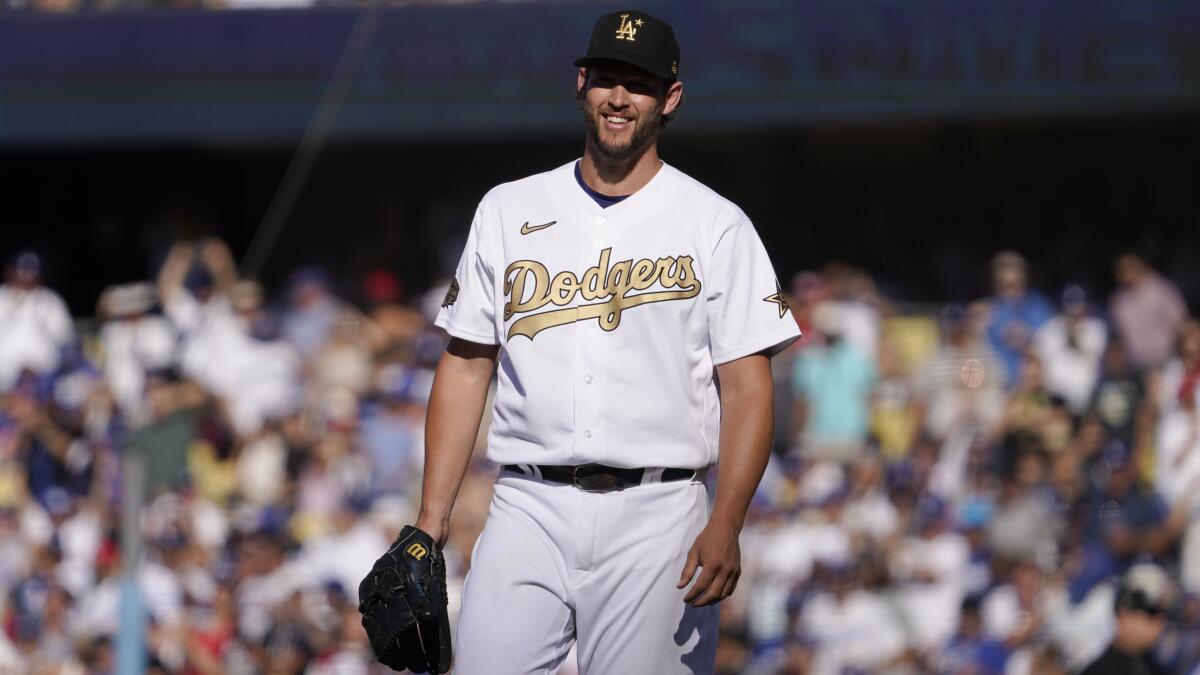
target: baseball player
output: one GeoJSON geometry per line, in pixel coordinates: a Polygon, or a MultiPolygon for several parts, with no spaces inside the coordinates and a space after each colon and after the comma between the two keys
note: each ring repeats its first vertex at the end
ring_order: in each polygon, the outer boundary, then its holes
{"type": "Polygon", "coordinates": [[[738,538],[749,502],[766,464],[772,429],[772,386],[769,357],[800,337],[763,246],[749,219],[738,207],[658,158],[657,135],[682,102],[679,50],[671,25],[644,12],[629,10],[602,16],[595,25],[586,55],[577,60],[577,99],[587,130],[582,160],[490,190],[478,207],[459,266],[436,322],[453,338],[438,366],[428,411],[423,493],[416,527],[440,545],[469,459],[493,374],[499,372],[487,457],[501,465],[488,520],[473,553],[455,642],[454,671],[466,675],[555,673],[574,643],[583,674],[708,673],[714,668],[718,602],[733,593],[740,571],[738,538]],[[704,475],[714,463],[719,467],[711,513],[704,475]]]}

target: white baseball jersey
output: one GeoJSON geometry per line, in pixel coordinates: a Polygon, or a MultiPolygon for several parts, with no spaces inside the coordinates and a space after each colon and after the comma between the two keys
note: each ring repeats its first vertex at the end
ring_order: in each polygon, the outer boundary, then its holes
{"type": "Polygon", "coordinates": [[[480,202],[455,278],[436,323],[457,339],[501,346],[498,381],[487,456],[499,464],[575,464],[593,462],[625,467],[659,466],[701,468],[717,461],[720,404],[714,366],[765,350],[778,351],[800,337],[764,248],[748,217],[735,205],[666,163],[646,186],[617,204],[602,209],[577,183],[573,162],[552,171],[495,187],[480,202]]]}

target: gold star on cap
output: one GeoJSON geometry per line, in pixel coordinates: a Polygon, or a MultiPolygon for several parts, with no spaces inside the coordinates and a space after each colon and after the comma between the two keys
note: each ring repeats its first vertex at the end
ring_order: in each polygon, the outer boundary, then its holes
{"type": "Polygon", "coordinates": [[[635,22],[636,26],[641,27],[644,23],[643,19],[638,18],[635,22]]]}
{"type": "Polygon", "coordinates": [[[776,293],[763,298],[765,302],[777,304],[779,313],[779,318],[783,318],[790,309],[786,298],[783,293],[778,281],[776,281],[776,293]]]}

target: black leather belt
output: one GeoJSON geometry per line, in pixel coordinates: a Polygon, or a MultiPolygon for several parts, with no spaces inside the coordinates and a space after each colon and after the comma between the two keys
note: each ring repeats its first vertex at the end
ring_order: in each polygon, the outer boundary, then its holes
{"type": "Polygon", "coordinates": [[[501,466],[503,470],[527,475],[539,475],[545,481],[574,485],[583,491],[603,493],[622,490],[626,488],[650,482],[669,482],[693,479],[697,474],[696,470],[677,468],[622,468],[591,463],[579,465],[525,465],[509,464],[501,466]]]}

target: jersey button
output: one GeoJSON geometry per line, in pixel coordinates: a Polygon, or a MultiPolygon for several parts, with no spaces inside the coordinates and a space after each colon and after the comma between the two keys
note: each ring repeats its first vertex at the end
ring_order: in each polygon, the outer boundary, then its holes
{"type": "Polygon", "coordinates": [[[598,225],[602,225],[606,224],[607,220],[605,216],[601,215],[595,218],[595,223],[598,225]]]}
{"type": "Polygon", "coordinates": [[[603,249],[605,245],[603,241],[601,240],[597,240],[593,243],[597,249],[603,249]]]}
{"type": "Polygon", "coordinates": [[[583,434],[585,438],[589,438],[589,440],[592,436],[592,434],[591,430],[584,430],[583,434]]]}
{"type": "Polygon", "coordinates": [[[589,384],[593,383],[594,379],[592,375],[586,375],[584,378],[585,383],[589,384]]]}

